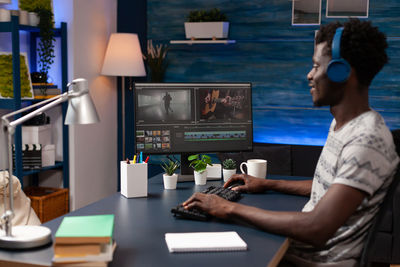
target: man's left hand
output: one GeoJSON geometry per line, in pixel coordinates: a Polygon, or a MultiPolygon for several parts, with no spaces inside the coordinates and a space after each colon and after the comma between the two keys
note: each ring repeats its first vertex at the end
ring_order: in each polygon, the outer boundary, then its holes
{"type": "Polygon", "coordinates": [[[226,200],[216,195],[212,194],[195,193],[187,200],[182,204],[185,209],[189,209],[196,208],[206,212],[212,216],[224,219],[228,219],[230,213],[234,207],[235,203],[226,200]]]}

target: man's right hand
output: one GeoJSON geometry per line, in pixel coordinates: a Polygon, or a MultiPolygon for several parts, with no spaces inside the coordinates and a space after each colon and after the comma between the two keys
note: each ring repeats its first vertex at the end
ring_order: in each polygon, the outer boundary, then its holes
{"type": "Polygon", "coordinates": [[[260,193],[266,191],[265,184],[266,179],[258,178],[245,174],[235,174],[224,184],[224,188],[226,188],[233,184],[239,182],[237,181],[241,181],[245,183],[244,184],[233,187],[232,190],[240,191],[241,192],[256,193],[260,193]]]}

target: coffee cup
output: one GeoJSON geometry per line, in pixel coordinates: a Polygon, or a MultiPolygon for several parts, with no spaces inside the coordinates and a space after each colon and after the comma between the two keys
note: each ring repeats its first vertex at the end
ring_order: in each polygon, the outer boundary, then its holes
{"type": "Polygon", "coordinates": [[[243,174],[244,174],[246,173],[243,169],[244,164],[245,165],[247,169],[247,172],[248,175],[260,178],[266,178],[267,168],[267,160],[261,159],[250,159],[246,161],[248,162],[242,162],[240,165],[240,169],[243,174]]]}

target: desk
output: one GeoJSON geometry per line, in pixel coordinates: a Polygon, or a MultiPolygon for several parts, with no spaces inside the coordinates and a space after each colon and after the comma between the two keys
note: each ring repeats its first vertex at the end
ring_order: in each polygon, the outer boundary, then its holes
{"type": "MultiPolygon", "coordinates": [[[[201,191],[211,185],[221,185],[223,181],[208,181],[205,186],[197,186],[192,182],[179,183],[176,190],[163,190],[162,175],[157,175],[149,179],[148,197],[127,199],[119,193],[110,196],[97,202],[68,214],[70,215],[115,214],[115,221],[114,238],[117,243],[117,248],[110,266],[188,266],[192,267],[199,266],[266,266],[285,241],[285,237],[268,233],[246,225],[240,225],[218,220],[206,222],[177,219],[172,216],[170,209],[190,197],[194,192],[201,191]],[[248,250],[239,252],[201,253],[169,253],[163,235],[168,232],[200,232],[202,231],[236,231],[248,245],[248,250]]],[[[273,192],[262,194],[243,194],[240,203],[271,210],[300,211],[308,199],[304,197],[280,194],[273,192]]],[[[0,250],[0,267],[2,261],[16,261],[45,266],[50,266],[54,248],[50,245],[43,248],[20,252],[0,250]]],[[[53,237],[62,219],[61,217],[44,224],[52,230],[53,237]]],[[[284,179],[297,179],[292,177],[271,176],[271,178],[284,179]]],[[[31,265],[17,265],[21,266],[33,266],[31,265]]]]}

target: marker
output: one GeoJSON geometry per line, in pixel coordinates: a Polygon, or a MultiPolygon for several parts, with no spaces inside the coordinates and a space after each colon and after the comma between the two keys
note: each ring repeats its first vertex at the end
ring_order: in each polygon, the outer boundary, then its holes
{"type": "Polygon", "coordinates": [[[136,162],[136,157],[138,156],[134,155],[133,162],[134,165],[136,162]]]}
{"type": "Polygon", "coordinates": [[[127,165],[128,164],[130,164],[130,161],[128,157],[126,160],[127,165]]]}
{"type": "Polygon", "coordinates": [[[143,153],[141,150],[140,155],[140,163],[143,163],[143,153]]]}
{"type": "Polygon", "coordinates": [[[147,156],[146,160],[143,162],[147,163],[149,159],[149,156],[147,156]]]}

